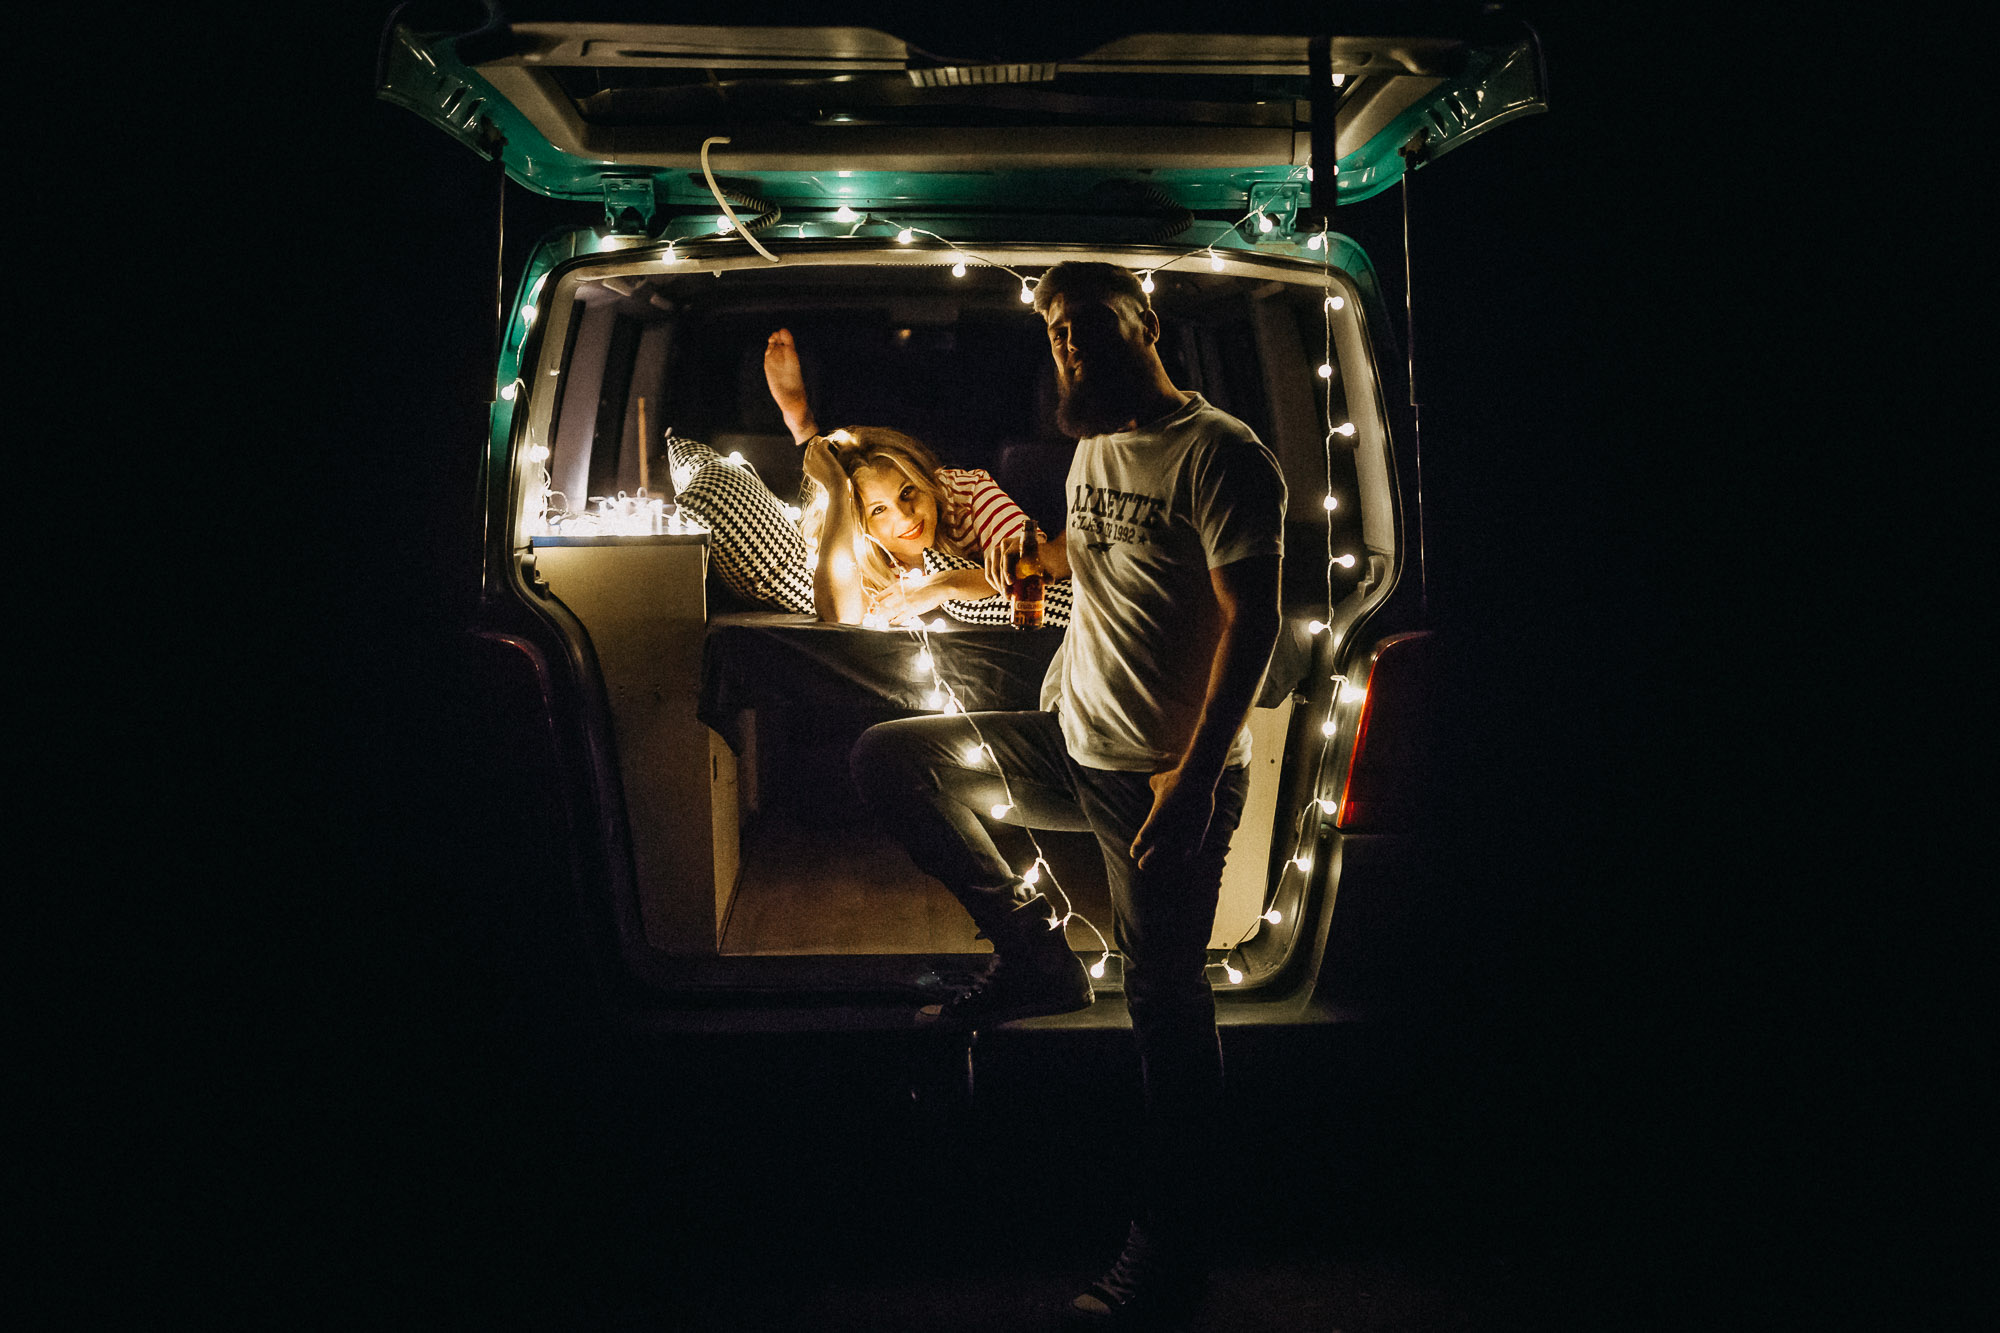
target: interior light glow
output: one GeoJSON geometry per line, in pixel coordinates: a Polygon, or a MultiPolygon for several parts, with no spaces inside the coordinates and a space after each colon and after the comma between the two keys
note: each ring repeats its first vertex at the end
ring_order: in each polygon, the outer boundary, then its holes
{"type": "MultiPolygon", "coordinates": [[[[836,173],[839,178],[850,178],[853,174],[851,170],[840,170],[836,173]]],[[[1339,76],[1335,76],[1337,82],[1339,76]]]]}
{"type": "Polygon", "coordinates": [[[1337,509],[1338,505],[1337,497],[1333,493],[1328,493],[1322,500],[1323,508],[1329,511],[1337,509]]]}

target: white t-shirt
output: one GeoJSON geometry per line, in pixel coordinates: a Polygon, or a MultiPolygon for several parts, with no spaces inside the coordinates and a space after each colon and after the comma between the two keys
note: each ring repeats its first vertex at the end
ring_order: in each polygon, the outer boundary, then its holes
{"type": "MultiPolygon", "coordinates": [[[[1064,644],[1044,680],[1041,707],[1057,707],[1068,752],[1079,763],[1093,768],[1154,771],[1178,763],[1201,715],[1222,622],[1208,571],[1248,557],[1282,554],[1285,484],[1276,458],[1243,423],[1192,393],[1183,407],[1135,431],[1086,438],[1077,447],[1067,479],[1066,543],[1074,584],[1074,608],[1064,644]]],[[[1246,764],[1251,753],[1247,726],[1233,741],[1227,763],[1246,764]]]]}

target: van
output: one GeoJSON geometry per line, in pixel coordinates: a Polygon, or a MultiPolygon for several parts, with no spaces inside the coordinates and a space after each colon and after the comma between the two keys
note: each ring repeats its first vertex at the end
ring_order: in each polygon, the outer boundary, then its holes
{"type": "MultiPolygon", "coordinates": [[[[1263,35],[1134,33],[1058,60],[991,63],[934,53],[877,30],[490,21],[473,32],[422,31],[397,17],[383,35],[376,91],[457,139],[515,186],[574,207],[578,220],[541,236],[502,301],[480,499],[479,595],[463,639],[506,799],[570,885],[594,973],[624,1014],[669,1030],[896,1028],[976,971],[987,946],[947,892],[917,870],[853,797],[846,755],[868,724],[928,712],[1030,707],[1063,633],[930,617],[917,626],[831,625],[784,604],[767,571],[719,560],[718,526],[742,522],[692,489],[691,456],[730,469],[795,523],[801,456],[763,381],[770,334],[792,332],[819,422],[890,425],[929,442],[950,466],[984,469],[1047,531],[1061,531],[1070,441],[1055,426],[1055,379],[1031,293],[1039,274],[1062,260],[1105,260],[1139,275],[1162,319],[1161,356],[1174,380],[1249,424],[1279,459],[1288,487],[1283,631],[1255,711],[1250,794],[1230,851],[1209,953],[1222,1024],[1322,1024],[1383,1014],[1398,1005],[1395,924],[1426,873],[1422,832],[1433,792],[1438,650],[1425,610],[1420,452],[1398,331],[1373,259],[1342,228],[1342,216],[1477,136],[1546,107],[1535,34],[1499,13],[1479,13],[1454,32],[1263,35]]],[[[1020,1022],[1055,1030],[1125,1025],[1103,876],[1089,835],[1018,828],[996,807],[996,837],[1038,875],[1101,997],[1089,1010],[1020,1022]]]]}

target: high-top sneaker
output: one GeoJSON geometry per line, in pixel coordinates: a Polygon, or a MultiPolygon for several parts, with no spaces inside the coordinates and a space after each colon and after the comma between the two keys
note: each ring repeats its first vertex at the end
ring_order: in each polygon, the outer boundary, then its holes
{"type": "Polygon", "coordinates": [[[920,1019],[942,1030],[972,1031],[1019,1018],[1076,1011],[1092,1004],[1095,997],[1084,965],[1071,950],[1060,927],[1049,927],[1055,915],[1046,898],[1038,893],[992,924],[986,932],[995,946],[992,961],[970,989],[928,1012],[920,1019]]]}
{"type": "Polygon", "coordinates": [[[1207,1258],[1202,1254],[1163,1245],[1134,1221],[1129,1228],[1124,1249],[1112,1268],[1073,1301],[1069,1319],[1073,1325],[1111,1330],[1168,1330],[1186,1327],[1199,1310],[1207,1285],[1207,1258]]]}

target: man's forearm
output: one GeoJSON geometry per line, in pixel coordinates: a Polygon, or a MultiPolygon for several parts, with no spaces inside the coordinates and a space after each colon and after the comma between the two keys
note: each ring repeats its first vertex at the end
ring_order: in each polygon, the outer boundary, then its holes
{"type": "Polygon", "coordinates": [[[1278,604],[1277,557],[1240,562],[1256,568],[1212,572],[1223,614],[1223,626],[1215,648],[1202,713],[1177,766],[1184,776],[1212,786],[1226,764],[1232,745],[1256,700],[1277,639],[1281,621],[1278,604]]]}

